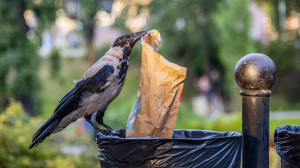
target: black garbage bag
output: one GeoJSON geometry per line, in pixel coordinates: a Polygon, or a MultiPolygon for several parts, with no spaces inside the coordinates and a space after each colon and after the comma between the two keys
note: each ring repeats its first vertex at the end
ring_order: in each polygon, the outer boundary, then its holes
{"type": "Polygon", "coordinates": [[[287,125],[276,128],[274,135],[274,139],[276,146],[276,151],[277,153],[285,163],[292,167],[299,168],[300,166],[300,125],[287,125]]]}
{"type": "Polygon", "coordinates": [[[134,138],[125,138],[125,130],[118,130],[120,131],[108,132],[103,131],[97,134],[96,139],[98,146],[100,164],[102,168],[118,167],[122,168],[133,167],[189,167],[214,168],[212,167],[221,168],[240,168],[242,139],[242,135],[237,132],[227,132],[225,133],[212,131],[190,130],[175,130],[173,138],[169,139],[165,138],[150,137],[134,138]]]}

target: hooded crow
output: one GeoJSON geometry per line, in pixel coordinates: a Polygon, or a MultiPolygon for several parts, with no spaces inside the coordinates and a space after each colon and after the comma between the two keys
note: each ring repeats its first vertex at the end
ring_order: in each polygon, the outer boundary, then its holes
{"type": "Polygon", "coordinates": [[[80,80],[76,81],[75,85],[60,101],[53,114],[36,132],[33,137],[32,143],[29,148],[30,149],[40,143],[47,137],[62,130],[70,124],[83,116],[98,132],[100,130],[95,123],[91,120],[91,116],[96,112],[96,122],[106,128],[113,129],[103,122],[103,117],[106,110],[109,105],[119,94],[123,86],[129,62],[129,56],[133,47],[138,40],[149,31],[141,31],[136,33],[126,34],[121,36],[116,39],[112,47],[82,76],[80,80]]]}

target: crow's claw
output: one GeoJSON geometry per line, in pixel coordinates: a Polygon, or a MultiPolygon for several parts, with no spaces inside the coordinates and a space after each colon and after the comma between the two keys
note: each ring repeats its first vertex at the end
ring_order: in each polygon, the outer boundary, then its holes
{"type": "Polygon", "coordinates": [[[103,123],[99,124],[104,127],[108,130],[115,130],[106,124],[104,123],[103,123]]]}

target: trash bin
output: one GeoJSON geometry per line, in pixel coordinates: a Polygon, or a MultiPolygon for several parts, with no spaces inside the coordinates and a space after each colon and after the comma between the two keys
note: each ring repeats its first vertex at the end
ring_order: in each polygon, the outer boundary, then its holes
{"type": "Polygon", "coordinates": [[[227,132],[225,133],[221,132],[197,130],[175,130],[174,133],[173,138],[170,139],[153,137],[131,138],[125,138],[125,130],[120,130],[116,132],[109,132],[105,131],[97,133],[96,139],[98,146],[99,156],[99,160],[102,168],[115,167],[199,167],[206,168],[204,167],[233,168],[240,168],[241,155],[242,137],[241,133],[235,132],[227,132]]]}
{"type": "Polygon", "coordinates": [[[289,166],[295,168],[299,168],[300,166],[300,125],[287,125],[276,128],[274,135],[274,139],[276,146],[276,150],[277,154],[281,157],[282,161],[282,167],[287,167],[289,166]]]}

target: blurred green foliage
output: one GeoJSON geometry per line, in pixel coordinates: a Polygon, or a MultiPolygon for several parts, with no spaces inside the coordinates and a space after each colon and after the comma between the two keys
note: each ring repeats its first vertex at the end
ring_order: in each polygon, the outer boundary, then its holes
{"type": "Polygon", "coordinates": [[[251,18],[249,10],[249,2],[244,0],[230,0],[218,4],[217,11],[213,15],[213,20],[215,24],[217,30],[214,37],[215,37],[219,51],[218,58],[224,67],[224,70],[222,74],[223,86],[223,92],[226,96],[230,95],[236,85],[231,84],[235,81],[234,76],[234,72],[236,64],[244,55],[255,52],[255,44],[251,37],[249,32],[251,27],[250,20],[251,18]]]}
{"type": "Polygon", "coordinates": [[[53,113],[55,108],[61,99],[67,92],[73,88],[75,84],[73,81],[79,80],[81,77],[89,67],[87,60],[84,58],[63,58],[60,60],[61,68],[59,72],[54,81],[51,75],[51,71],[48,70],[51,69],[51,61],[48,59],[43,59],[41,62],[41,66],[39,72],[39,76],[41,80],[42,89],[40,93],[43,98],[42,103],[42,109],[40,115],[46,118],[50,117],[53,113]]]}
{"type": "Polygon", "coordinates": [[[39,36],[35,36],[35,33],[41,33],[45,27],[51,25],[56,16],[55,14],[56,8],[52,1],[42,1],[36,2],[33,0],[10,0],[12,1],[2,0],[0,3],[0,21],[2,25],[0,28],[0,37],[1,35],[0,44],[0,98],[0,110],[3,110],[7,103],[8,103],[9,97],[14,97],[22,102],[26,111],[32,113],[37,110],[38,100],[38,93],[40,86],[40,82],[38,76],[39,61],[40,61],[37,51],[39,42],[39,36]],[[29,9],[34,12],[38,22],[38,27],[34,28],[34,30],[27,25],[25,19],[25,11],[29,9]]]}
{"type": "Polygon", "coordinates": [[[97,157],[96,145],[89,144],[89,136],[85,140],[81,139],[76,136],[72,138],[66,134],[61,134],[59,139],[53,137],[58,135],[52,135],[36,148],[29,150],[28,148],[30,144],[33,133],[39,127],[41,123],[40,119],[36,118],[31,118],[24,113],[21,103],[11,99],[10,104],[2,114],[0,114],[0,168],[7,168],[15,167],[20,168],[38,168],[42,167],[49,168],[63,168],[68,167],[72,168],[79,167],[99,167],[99,163],[97,157]],[[61,151],[61,147],[64,145],[66,140],[68,141],[68,145],[79,146],[84,144],[85,150],[79,155],[69,155],[65,154],[61,151]]]}
{"type": "Polygon", "coordinates": [[[300,98],[300,94],[298,93],[299,87],[300,78],[299,63],[300,59],[299,58],[300,50],[299,43],[300,37],[299,28],[295,29],[289,29],[288,24],[290,17],[294,17],[299,14],[300,10],[300,1],[296,0],[259,0],[258,3],[267,13],[267,15],[271,18],[272,28],[272,33],[276,35],[276,40],[272,40],[266,44],[257,43],[257,51],[265,54],[272,58],[276,65],[278,72],[277,80],[276,83],[272,89],[272,91],[271,104],[270,108],[272,111],[293,110],[300,110],[300,104],[299,102],[300,98]]]}
{"type": "Polygon", "coordinates": [[[295,11],[299,12],[300,10],[300,1],[298,0],[258,0],[256,1],[259,5],[264,7],[267,13],[267,14],[272,20],[274,28],[281,34],[287,32],[280,25],[280,21],[279,17],[280,17],[279,7],[280,3],[284,3],[285,5],[285,11],[284,15],[288,16],[287,17],[292,15],[295,11]]]}
{"type": "MultiPolygon", "coordinates": [[[[299,51],[295,48],[294,41],[285,41],[279,40],[273,41],[266,45],[262,44],[255,46],[249,35],[250,24],[249,3],[245,0],[217,0],[213,1],[197,0],[184,1],[154,0],[148,7],[150,11],[150,18],[148,26],[159,30],[162,36],[162,44],[159,52],[168,59],[184,66],[188,67],[188,77],[185,87],[184,98],[180,108],[176,128],[181,129],[195,129],[221,131],[241,131],[242,127],[241,113],[225,114],[216,119],[211,119],[204,116],[197,116],[187,100],[191,99],[190,93],[196,94],[191,81],[197,76],[207,73],[213,69],[218,69],[221,73],[224,91],[228,96],[237,95],[233,77],[234,67],[239,58],[251,52],[261,52],[271,57],[275,62],[279,72],[289,73],[297,66],[296,62],[299,51]]],[[[59,101],[74,85],[72,81],[80,79],[89,66],[87,61],[81,58],[73,58],[61,59],[57,50],[52,51],[50,59],[42,59],[36,54],[43,29],[51,26],[56,18],[55,12],[57,8],[52,1],[22,0],[0,1],[0,21],[3,26],[0,27],[0,112],[9,102],[9,97],[14,97],[20,100],[34,99],[35,105],[41,104],[36,101],[39,96],[43,97],[42,109],[40,113],[45,118],[49,118],[59,101]],[[38,26],[36,30],[30,31],[24,20],[23,14],[26,9],[31,9],[38,19],[38,26]],[[57,80],[52,80],[54,75],[57,80]],[[42,65],[39,70],[40,62],[42,65]]],[[[9,106],[0,116],[0,167],[94,167],[99,166],[95,144],[90,142],[91,136],[79,136],[74,130],[73,124],[60,133],[52,135],[35,149],[28,150],[33,132],[39,128],[45,120],[38,118],[30,118],[25,114],[20,102],[12,100],[9,106]],[[84,152],[77,156],[62,153],[62,147],[69,146],[84,146],[84,152]]],[[[104,121],[116,129],[125,128],[127,117],[136,100],[136,95],[138,87],[140,72],[140,66],[135,63],[140,63],[141,55],[141,45],[136,45],[130,57],[130,64],[124,87],[120,95],[109,107],[105,115],[104,121]]],[[[98,8],[96,0],[82,2],[81,14],[79,18],[84,24],[84,29],[88,38],[92,39],[93,35],[94,17],[98,8]]],[[[271,98],[271,105],[270,109],[274,111],[300,109],[300,104],[292,104],[288,98],[282,101],[283,93],[275,99],[271,98]]],[[[278,24],[278,0],[262,0],[258,3],[270,4],[269,11],[272,15],[272,21],[278,24]]],[[[299,124],[299,118],[289,120],[270,120],[270,133],[272,135],[276,127],[289,124],[299,124]]],[[[287,1],[287,17],[294,10],[299,11],[299,5],[295,0],[287,1]]],[[[125,24],[128,6],[126,8],[117,20],[116,26],[126,29],[125,24]]],[[[108,50],[111,44],[104,46],[97,50],[98,59],[108,50]]],[[[142,11],[145,6],[139,5],[138,13],[142,11]]],[[[287,93],[296,93],[294,89],[287,93]]],[[[297,102],[299,98],[292,101],[297,102]]]]}
{"type": "Polygon", "coordinates": [[[217,5],[221,1],[198,1],[200,0],[181,1],[155,0],[150,5],[150,23],[151,29],[154,28],[160,31],[163,42],[160,48],[160,53],[164,56],[172,61],[176,60],[186,65],[191,70],[197,73],[207,71],[211,68],[221,67],[219,61],[218,63],[217,54],[218,50],[216,44],[216,40],[214,36],[216,32],[212,17],[214,12],[216,12],[217,5]]]}
{"type": "Polygon", "coordinates": [[[272,90],[272,96],[270,101],[275,103],[271,104],[270,110],[274,111],[291,110],[300,110],[300,94],[298,94],[300,78],[300,71],[296,68],[299,67],[299,62],[296,60],[299,60],[300,49],[295,47],[295,41],[290,40],[288,41],[276,40],[272,41],[265,45],[258,45],[258,51],[267,55],[271,57],[275,64],[278,72],[277,80],[272,90]]]}
{"type": "MultiPolygon", "coordinates": [[[[296,0],[260,0],[253,2],[242,0],[217,0],[213,1],[197,0],[184,1],[184,0],[171,1],[165,0],[153,0],[149,5],[131,0],[126,0],[127,4],[119,17],[117,18],[115,26],[125,31],[129,31],[126,25],[127,19],[141,15],[147,8],[149,11],[149,18],[145,29],[156,29],[160,31],[162,38],[162,43],[159,52],[161,54],[169,60],[175,62],[188,68],[187,79],[185,90],[185,94],[189,97],[195,96],[195,90],[193,87],[193,80],[204,74],[208,75],[211,70],[217,69],[221,74],[222,95],[227,104],[235,104],[237,97],[233,93],[238,92],[239,89],[235,83],[234,76],[235,65],[241,57],[250,53],[262,53],[271,57],[274,61],[278,68],[278,78],[282,78],[298,67],[299,61],[299,30],[289,30],[284,23],[284,28],[278,25],[284,14],[287,21],[289,16],[295,16],[300,10],[299,6],[300,2],[296,0]],[[254,8],[257,4],[271,19],[269,30],[264,30],[268,37],[270,33],[276,36],[276,40],[270,38],[268,43],[255,42],[251,35],[250,31],[252,27],[250,8],[254,8]],[[283,14],[279,14],[279,5],[285,5],[286,9],[283,14]],[[134,14],[133,9],[137,9],[134,14]]],[[[291,87],[288,83],[281,80],[277,80],[281,88],[282,92],[275,90],[274,95],[280,94],[282,100],[287,99],[297,103],[300,99],[295,93],[290,91],[283,94],[285,90],[298,90],[300,87],[291,87]]],[[[299,76],[299,70],[293,77],[299,76]]],[[[291,106],[296,107],[292,103],[291,106]]],[[[294,83],[298,82],[295,79],[294,83]]],[[[238,107],[238,105],[233,106],[238,107]]]]}
{"type": "Polygon", "coordinates": [[[299,49],[295,48],[295,47],[292,41],[287,41],[275,40],[277,41],[272,41],[266,45],[260,45],[258,46],[260,51],[265,54],[271,57],[275,64],[278,71],[282,73],[283,72],[288,72],[294,69],[295,65],[295,60],[299,53],[299,49]]]}
{"type": "MultiPolygon", "coordinates": [[[[148,7],[150,11],[150,17],[147,26],[151,29],[156,29],[161,32],[162,42],[159,53],[171,61],[175,62],[188,68],[187,87],[189,90],[187,94],[196,92],[191,88],[194,79],[204,74],[208,75],[212,70],[216,69],[221,73],[222,81],[222,90],[224,95],[231,97],[231,93],[236,85],[232,85],[234,68],[236,63],[242,56],[255,51],[255,44],[250,35],[250,23],[251,19],[249,11],[249,2],[245,0],[229,0],[225,1],[219,0],[212,1],[198,0],[193,0],[187,1],[181,0],[177,1],[159,0],[153,0],[148,7]]],[[[127,18],[131,17],[128,13],[130,6],[129,4],[117,20],[115,26],[123,29],[127,18]]],[[[137,15],[144,10],[145,6],[141,5],[137,5],[138,10],[137,15]]]]}
{"type": "Polygon", "coordinates": [[[58,77],[59,75],[59,73],[61,69],[61,57],[58,49],[53,49],[51,53],[50,54],[49,59],[51,64],[50,69],[51,77],[54,78],[58,77]]]}
{"type": "Polygon", "coordinates": [[[88,42],[92,42],[89,40],[92,40],[94,35],[95,17],[95,16],[99,9],[98,3],[100,3],[96,0],[88,0],[86,1],[82,1],[80,5],[81,5],[80,14],[78,19],[82,21],[83,22],[85,26],[84,27],[85,36],[87,37],[88,42]]]}
{"type": "MultiPolygon", "coordinates": [[[[194,113],[192,108],[188,107],[184,102],[183,104],[181,104],[180,110],[178,114],[178,119],[176,123],[176,129],[189,129],[210,130],[224,132],[234,131],[241,132],[242,132],[242,113],[240,112],[231,113],[223,114],[217,118],[215,119],[209,118],[206,116],[199,116],[194,113]]],[[[286,119],[274,120],[270,120],[269,127],[269,132],[271,137],[272,137],[276,128],[283,125],[299,125],[300,121],[300,118],[296,118],[294,119],[286,119]]]]}

